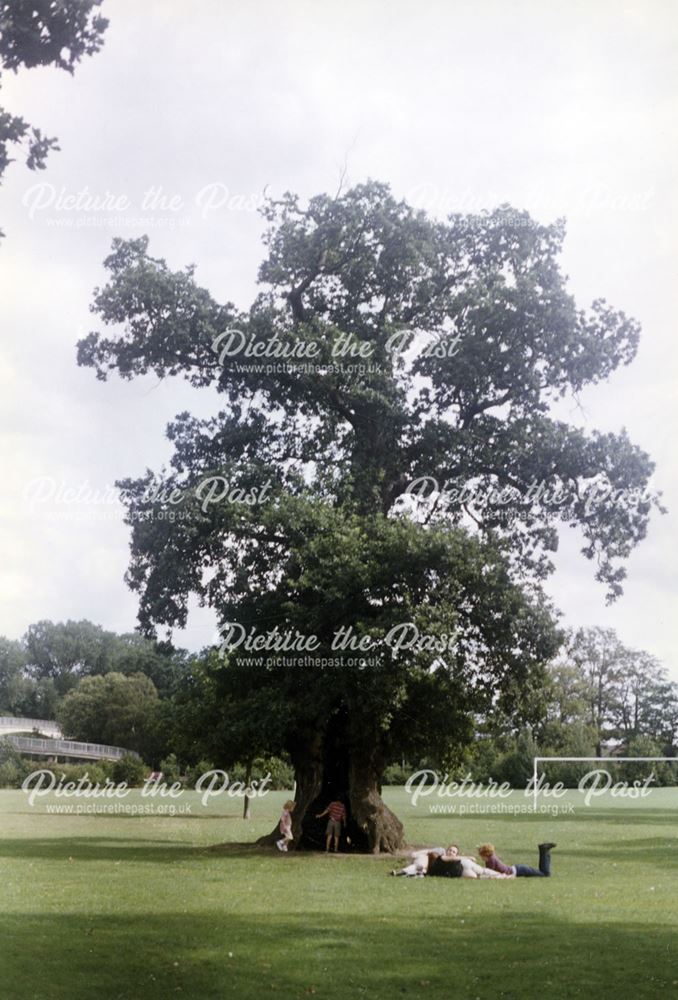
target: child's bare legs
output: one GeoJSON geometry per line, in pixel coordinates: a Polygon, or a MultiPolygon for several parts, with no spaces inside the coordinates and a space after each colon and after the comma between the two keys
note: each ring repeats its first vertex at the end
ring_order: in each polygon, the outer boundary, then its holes
{"type": "Polygon", "coordinates": [[[277,848],[282,852],[288,852],[288,845],[292,842],[293,838],[292,833],[284,833],[280,839],[276,843],[277,848]]]}

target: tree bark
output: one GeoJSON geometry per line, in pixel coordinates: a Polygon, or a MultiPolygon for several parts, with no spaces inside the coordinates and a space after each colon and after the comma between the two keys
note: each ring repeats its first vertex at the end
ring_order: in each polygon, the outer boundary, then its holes
{"type": "MultiPolygon", "coordinates": [[[[383,764],[376,739],[371,741],[365,730],[357,743],[349,739],[350,726],[346,713],[337,713],[323,733],[316,733],[292,754],[297,788],[293,820],[294,850],[325,850],[327,817],[316,818],[332,800],[341,799],[346,807],[347,817],[340,841],[340,851],[345,852],[377,853],[381,852],[396,853],[404,844],[404,835],[402,823],[382,801],[380,783],[383,764]]],[[[277,825],[274,830],[256,842],[263,845],[272,845],[280,836],[277,825]]]]}
{"type": "MultiPolygon", "coordinates": [[[[321,732],[314,732],[302,740],[292,753],[292,758],[295,769],[295,780],[296,784],[295,807],[292,816],[292,831],[294,840],[290,846],[294,849],[298,849],[300,845],[303,820],[311,805],[317,798],[322,787],[323,769],[323,759],[322,755],[323,737],[321,732]]],[[[271,832],[257,840],[257,844],[264,846],[273,845],[280,837],[279,827],[277,823],[271,832]]]]}
{"type": "Polygon", "coordinates": [[[402,824],[395,814],[386,806],[381,797],[380,779],[382,768],[366,747],[351,755],[349,783],[350,804],[353,817],[358,826],[364,831],[367,839],[367,848],[370,853],[378,853],[382,852],[395,853],[403,846],[404,833],[402,824]]]}

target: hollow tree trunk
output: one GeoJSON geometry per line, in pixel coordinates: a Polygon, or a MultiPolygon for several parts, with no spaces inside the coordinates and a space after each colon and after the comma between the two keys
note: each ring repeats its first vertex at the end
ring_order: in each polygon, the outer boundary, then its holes
{"type": "MultiPolygon", "coordinates": [[[[294,749],[292,754],[295,771],[296,792],[295,797],[295,807],[292,816],[293,849],[299,849],[302,837],[302,823],[312,804],[318,797],[322,786],[323,766],[323,734],[319,731],[305,736],[294,749]]],[[[259,845],[273,845],[280,837],[279,827],[277,823],[272,832],[256,840],[259,845]]]]}
{"type": "MultiPolygon", "coordinates": [[[[397,852],[404,844],[403,828],[400,821],[384,803],[381,797],[380,780],[383,764],[376,739],[370,739],[371,734],[363,727],[350,725],[347,713],[339,711],[330,720],[324,733],[317,733],[292,753],[297,784],[296,803],[293,818],[294,849],[324,850],[326,843],[327,816],[317,820],[316,815],[324,810],[331,800],[340,799],[345,803],[347,818],[340,841],[340,850],[366,853],[397,852]],[[351,739],[351,729],[359,731],[360,737],[351,739]]],[[[259,840],[259,844],[273,844],[280,836],[277,825],[272,832],[259,840]]]]}

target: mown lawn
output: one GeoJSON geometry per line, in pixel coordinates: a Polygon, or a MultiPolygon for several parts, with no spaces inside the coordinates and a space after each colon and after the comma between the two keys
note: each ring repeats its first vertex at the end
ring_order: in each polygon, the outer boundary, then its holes
{"type": "Polygon", "coordinates": [[[0,791],[0,873],[2,892],[0,927],[0,997],[4,1000],[203,1000],[231,997],[392,998],[403,995],[432,998],[594,998],[616,1000],[678,996],[678,790],[658,790],[640,804],[608,799],[565,815],[431,815],[427,801],[411,807],[402,789],[390,789],[385,796],[404,821],[412,844],[457,842],[471,852],[482,839],[491,839],[506,859],[536,864],[536,843],[555,839],[554,878],[483,881],[388,878],[392,858],[281,854],[246,846],[276,820],[285,793],[274,793],[254,803],[253,821],[239,819],[239,802],[222,797],[202,809],[194,793],[185,793],[180,803],[192,805],[191,816],[68,815],[48,813],[45,800],[31,808],[22,792],[0,791]]]}

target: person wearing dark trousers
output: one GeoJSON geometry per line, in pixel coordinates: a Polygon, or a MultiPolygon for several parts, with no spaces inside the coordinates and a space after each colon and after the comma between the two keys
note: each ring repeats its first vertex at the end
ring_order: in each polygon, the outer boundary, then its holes
{"type": "Polygon", "coordinates": [[[493,844],[487,843],[479,846],[478,851],[487,868],[505,874],[513,874],[518,877],[551,877],[551,858],[550,853],[557,845],[553,843],[543,843],[538,845],[539,855],[539,869],[524,864],[510,865],[505,864],[497,855],[493,844]]]}

